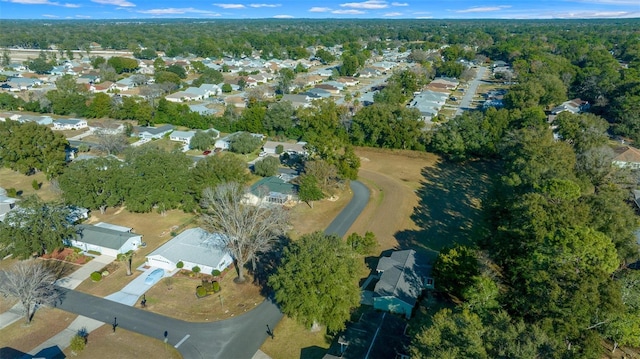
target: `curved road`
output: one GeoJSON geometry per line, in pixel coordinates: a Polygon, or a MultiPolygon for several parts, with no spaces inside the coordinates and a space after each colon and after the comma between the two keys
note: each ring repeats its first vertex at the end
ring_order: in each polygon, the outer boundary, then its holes
{"type": "MultiPolygon", "coordinates": [[[[252,357],[267,338],[267,325],[274,329],[283,315],[271,299],[267,299],[251,311],[238,317],[211,323],[195,323],[182,321],[146,311],[76,291],[59,288],[63,296],[56,307],[63,310],[101,321],[108,324],[113,323],[115,317],[119,327],[164,341],[167,332],[166,341],[177,348],[185,359],[218,358],[224,359],[231,358],[240,359],[252,357]]],[[[351,181],[353,198],[334,220],[325,231],[326,234],[334,234],[343,237],[369,201],[369,191],[361,182],[351,181]]]]}

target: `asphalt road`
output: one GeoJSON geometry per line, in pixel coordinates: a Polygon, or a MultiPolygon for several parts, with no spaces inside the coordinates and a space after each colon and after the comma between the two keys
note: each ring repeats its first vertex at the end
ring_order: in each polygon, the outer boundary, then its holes
{"type": "Polygon", "coordinates": [[[330,224],[327,228],[324,233],[328,235],[334,234],[340,237],[343,237],[362,211],[368,202],[370,194],[368,188],[358,181],[351,181],[350,186],[353,193],[353,198],[348,204],[330,224]]]}
{"type": "Polygon", "coordinates": [[[469,86],[461,101],[460,105],[457,110],[455,115],[458,116],[462,115],[463,111],[472,109],[470,107],[474,96],[475,96],[478,87],[487,69],[486,67],[478,67],[478,72],[477,70],[476,76],[469,84],[469,86]]]}
{"type": "MultiPolygon", "coordinates": [[[[165,341],[165,331],[167,343],[176,347],[185,359],[217,358],[224,359],[230,358],[237,359],[251,358],[267,338],[267,325],[274,329],[283,316],[276,304],[270,299],[265,300],[255,308],[243,315],[222,321],[207,323],[191,323],[167,317],[76,291],[60,288],[62,296],[56,307],[60,309],[111,324],[117,319],[118,327],[165,341]]],[[[334,234],[343,237],[369,201],[369,191],[361,182],[351,181],[351,188],[354,195],[350,202],[333,221],[325,231],[326,234],[334,234]]]]}

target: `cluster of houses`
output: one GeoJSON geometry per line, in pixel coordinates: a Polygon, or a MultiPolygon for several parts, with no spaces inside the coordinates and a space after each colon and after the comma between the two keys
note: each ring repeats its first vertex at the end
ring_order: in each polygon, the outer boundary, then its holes
{"type": "Polygon", "coordinates": [[[421,118],[427,123],[431,123],[431,120],[438,115],[438,112],[442,109],[453,90],[457,88],[459,84],[458,80],[451,78],[440,77],[435,79],[429,83],[423,91],[415,93],[413,98],[407,107],[415,108],[419,110],[421,114],[421,118]]]}

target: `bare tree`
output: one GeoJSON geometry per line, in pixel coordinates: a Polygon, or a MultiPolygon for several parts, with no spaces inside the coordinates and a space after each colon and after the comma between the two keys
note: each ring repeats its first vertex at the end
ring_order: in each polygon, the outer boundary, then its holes
{"type": "Polygon", "coordinates": [[[116,154],[122,151],[128,146],[128,142],[126,136],[121,132],[117,132],[113,130],[109,129],[101,129],[103,128],[95,130],[94,134],[97,138],[96,148],[108,154],[116,154]]]}
{"type": "Polygon", "coordinates": [[[23,306],[26,322],[30,323],[38,307],[48,305],[54,303],[58,297],[58,293],[55,288],[54,283],[56,279],[52,271],[40,260],[32,259],[18,262],[9,271],[0,271],[0,292],[6,297],[14,298],[19,300],[23,306]]]}
{"type": "Polygon", "coordinates": [[[217,232],[222,234],[223,240],[222,246],[230,253],[234,260],[238,276],[236,281],[240,283],[245,282],[244,271],[244,266],[251,260],[253,270],[256,271],[256,260],[259,253],[268,251],[276,239],[285,232],[288,225],[286,212],[281,206],[257,205],[252,205],[245,200],[246,191],[244,187],[235,182],[221,184],[214,188],[204,189],[202,205],[204,209],[202,220],[204,227],[211,232],[217,232]]]}

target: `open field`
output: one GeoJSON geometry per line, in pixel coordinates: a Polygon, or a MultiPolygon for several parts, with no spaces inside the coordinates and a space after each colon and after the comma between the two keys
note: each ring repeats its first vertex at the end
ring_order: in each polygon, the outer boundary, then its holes
{"type": "Polygon", "coordinates": [[[51,186],[44,173],[40,172],[30,176],[27,176],[7,168],[0,168],[0,187],[5,188],[3,189],[15,188],[23,198],[35,193],[43,200],[48,201],[59,199],[59,196],[51,190],[51,186]],[[40,189],[34,190],[32,186],[32,180],[37,180],[41,185],[40,189]]]}
{"type": "Polygon", "coordinates": [[[104,325],[89,334],[87,344],[84,350],[78,353],[73,353],[68,347],[63,353],[68,357],[81,359],[86,358],[138,358],[179,359],[181,356],[177,349],[158,340],[140,334],[125,330],[120,328],[114,333],[109,325],[104,325]],[[113,349],[117,347],[117,351],[113,349]]]}
{"type": "Polygon", "coordinates": [[[348,233],[355,232],[362,234],[368,231],[375,233],[378,240],[380,252],[401,247],[394,235],[399,231],[418,230],[417,226],[410,217],[418,202],[416,191],[420,188],[423,177],[421,172],[425,168],[433,168],[439,161],[438,157],[429,153],[410,151],[393,151],[368,148],[357,148],[356,153],[361,159],[361,168],[359,174],[361,181],[368,186],[371,192],[371,200],[363,212],[350,229],[348,233]]]}
{"type": "Polygon", "coordinates": [[[308,359],[320,359],[323,357],[330,345],[330,341],[326,338],[324,328],[316,332],[312,332],[307,328],[297,323],[295,320],[285,316],[273,330],[274,334],[274,339],[268,338],[261,347],[261,350],[274,359],[289,359],[293,358],[308,359]]]}

